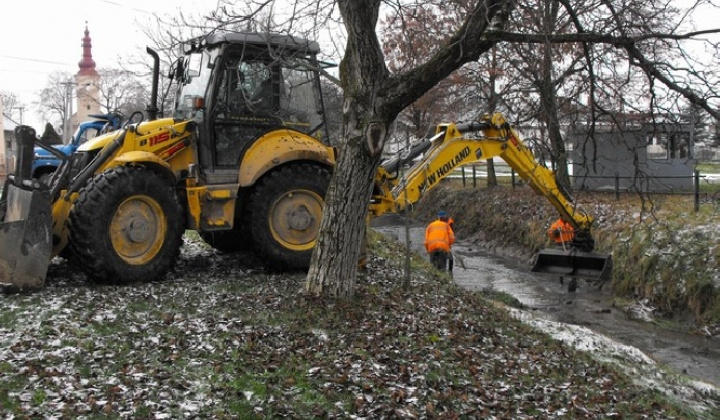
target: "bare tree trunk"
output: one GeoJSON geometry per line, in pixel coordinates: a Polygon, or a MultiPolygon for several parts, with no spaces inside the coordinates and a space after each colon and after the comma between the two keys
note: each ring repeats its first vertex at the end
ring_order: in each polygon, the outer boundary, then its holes
{"type": "Polygon", "coordinates": [[[493,159],[490,159],[486,160],[487,182],[487,187],[494,187],[498,185],[496,173],[493,159]]]}
{"type": "Polygon", "coordinates": [[[341,81],[345,97],[343,105],[343,146],[325,199],[326,203],[318,237],[313,253],[304,291],[309,294],[342,297],[350,297],[354,294],[358,260],[360,255],[362,239],[365,234],[367,213],[372,192],[373,180],[381,159],[381,153],[387,139],[390,124],[400,111],[379,111],[384,105],[381,93],[385,88],[384,84],[389,76],[377,37],[367,27],[368,22],[377,22],[380,0],[346,1],[338,2],[349,34],[346,52],[340,66],[341,81]]]}
{"type": "MultiPolygon", "coordinates": [[[[491,51],[491,67],[489,77],[489,82],[490,90],[488,107],[490,112],[496,112],[498,99],[496,91],[497,69],[497,62],[496,47],[493,47],[491,51]]],[[[498,185],[496,173],[493,159],[486,160],[487,178],[487,187],[494,187],[498,185]]]]}
{"type": "MultiPolygon", "coordinates": [[[[570,184],[570,179],[568,171],[567,153],[565,147],[564,140],[561,133],[557,108],[555,105],[554,112],[547,115],[547,125],[550,142],[551,143],[556,164],[556,180],[558,184],[569,190],[570,184]]],[[[555,96],[553,91],[553,97],[555,96]]]]}
{"type": "Polygon", "coordinates": [[[552,79],[553,69],[550,47],[546,45],[543,60],[543,66],[539,83],[539,88],[541,100],[541,114],[546,125],[551,146],[553,159],[556,164],[556,180],[558,184],[566,188],[570,188],[570,182],[567,167],[567,161],[565,145],[561,133],[558,107],[557,100],[556,86],[552,79]]]}
{"type": "Polygon", "coordinates": [[[367,125],[363,128],[357,118],[347,122],[348,127],[355,127],[346,147],[342,150],[325,199],[326,204],[321,223],[320,232],[312,257],[304,292],[315,295],[328,295],[340,297],[351,297],[354,293],[358,262],[365,233],[368,208],[372,191],[368,186],[372,186],[372,180],[380,162],[380,152],[375,155],[368,152],[366,140],[368,136],[374,140],[381,136],[384,140],[388,131],[386,125],[378,123],[367,125]]]}
{"type": "Polygon", "coordinates": [[[391,124],[401,111],[466,62],[474,61],[493,46],[493,42],[478,42],[497,14],[499,20],[494,24],[502,26],[507,20],[506,2],[479,2],[472,13],[476,18],[467,21],[446,48],[439,51],[422,66],[393,78],[387,68],[379,41],[373,29],[376,25],[382,0],[339,0],[337,3],[348,33],[346,51],[340,66],[340,77],[345,99],[343,105],[343,145],[326,198],[326,204],[317,241],[312,256],[305,289],[308,294],[349,297],[354,294],[360,245],[366,228],[366,218],[374,180],[391,124]]]}

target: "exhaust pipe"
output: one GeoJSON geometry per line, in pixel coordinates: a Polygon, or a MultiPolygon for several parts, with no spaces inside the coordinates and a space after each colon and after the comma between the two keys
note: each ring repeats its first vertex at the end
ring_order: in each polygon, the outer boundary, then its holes
{"type": "Polygon", "coordinates": [[[152,121],[157,119],[159,109],[157,104],[158,100],[159,72],[159,56],[157,52],[151,48],[147,46],[146,50],[153,58],[152,82],[150,103],[146,108],[146,112],[148,116],[148,119],[152,121]]]}

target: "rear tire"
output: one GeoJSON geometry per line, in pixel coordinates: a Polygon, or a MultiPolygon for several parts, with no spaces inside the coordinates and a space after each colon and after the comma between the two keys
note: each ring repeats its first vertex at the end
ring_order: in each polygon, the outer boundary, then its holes
{"type": "Polygon", "coordinates": [[[153,281],[165,275],[172,267],[178,258],[184,230],[183,212],[173,186],[158,174],[142,166],[124,166],[112,168],[93,177],[80,191],[69,217],[70,244],[74,260],[94,279],[112,282],[153,281]]]}
{"type": "Polygon", "coordinates": [[[307,269],[317,237],[324,206],[324,199],[330,180],[330,171],[324,167],[303,163],[281,167],[264,176],[255,186],[248,206],[250,227],[256,250],[271,263],[290,269],[307,269]]]}

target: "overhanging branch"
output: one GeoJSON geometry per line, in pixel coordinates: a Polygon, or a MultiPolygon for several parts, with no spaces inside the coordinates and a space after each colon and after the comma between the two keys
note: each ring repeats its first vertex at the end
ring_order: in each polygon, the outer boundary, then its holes
{"type": "Polygon", "coordinates": [[[544,44],[549,43],[559,44],[566,43],[599,43],[615,45],[619,47],[653,39],[675,40],[692,39],[702,35],[715,34],[720,34],[720,29],[714,29],[710,30],[698,31],[681,34],[646,34],[635,36],[619,36],[608,34],[588,32],[578,33],[554,34],[534,34],[513,32],[497,30],[487,30],[483,36],[483,40],[493,42],[540,43],[544,44]]]}

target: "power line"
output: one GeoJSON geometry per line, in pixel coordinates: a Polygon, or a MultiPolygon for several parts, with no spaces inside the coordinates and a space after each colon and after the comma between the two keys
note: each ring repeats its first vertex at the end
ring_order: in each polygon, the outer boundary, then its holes
{"type": "Polygon", "coordinates": [[[115,6],[123,8],[132,10],[143,13],[152,14],[153,12],[146,10],[126,5],[115,1],[107,0],[100,0],[101,2],[115,6]]]}
{"type": "Polygon", "coordinates": [[[69,65],[74,65],[70,63],[54,61],[37,59],[22,57],[13,56],[5,55],[0,55],[0,57],[18,60],[25,61],[37,62],[42,63],[52,64],[69,65]]]}
{"type": "Polygon", "coordinates": [[[15,69],[8,69],[0,68],[0,72],[11,73],[19,73],[26,74],[30,73],[37,74],[43,74],[47,75],[54,72],[53,70],[37,70],[15,69]]]}

